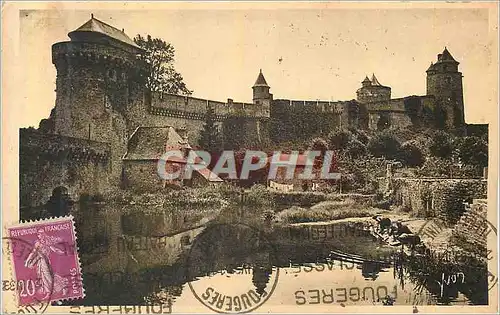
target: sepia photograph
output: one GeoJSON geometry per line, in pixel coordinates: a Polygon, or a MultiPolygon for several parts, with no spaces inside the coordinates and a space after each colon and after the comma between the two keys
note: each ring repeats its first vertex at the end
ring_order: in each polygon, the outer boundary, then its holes
{"type": "Polygon", "coordinates": [[[2,15],[2,155],[2,266],[2,313],[141,314],[194,313],[386,313],[498,312],[498,6],[497,2],[446,3],[318,2],[143,2],[5,3],[2,15]]]}

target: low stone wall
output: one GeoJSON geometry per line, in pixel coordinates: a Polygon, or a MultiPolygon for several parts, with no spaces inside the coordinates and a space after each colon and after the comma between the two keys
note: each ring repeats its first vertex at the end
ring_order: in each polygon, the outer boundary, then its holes
{"type": "Polygon", "coordinates": [[[472,202],[473,199],[486,198],[487,185],[487,181],[482,179],[452,179],[430,178],[394,178],[392,182],[393,192],[393,204],[400,207],[404,210],[412,212],[414,215],[422,217],[437,217],[448,223],[453,224],[457,222],[460,217],[465,211],[465,202],[472,202]]]}

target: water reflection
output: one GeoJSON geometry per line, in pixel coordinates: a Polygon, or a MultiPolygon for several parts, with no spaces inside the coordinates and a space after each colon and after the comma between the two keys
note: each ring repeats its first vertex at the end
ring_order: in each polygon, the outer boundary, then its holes
{"type": "MultiPolygon", "coordinates": [[[[457,264],[456,253],[451,254],[449,258],[437,257],[428,251],[403,252],[398,248],[389,250],[363,233],[320,239],[313,233],[298,231],[291,236],[289,230],[278,229],[265,233],[240,225],[221,224],[196,230],[187,228],[185,232],[170,236],[160,242],[163,247],[140,250],[130,245],[123,247],[119,240],[127,240],[128,244],[133,244],[133,235],[124,234],[122,212],[107,205],[95,204],[91,206],[75,204],[68,210],[75,216],[80,256],[83,269],[86,298],[64,303],[85,305],[150,304],[161,304],[170,305],[180,299],[185,299],[189,290],[186,284],[202,285],[223,277],[229,281],[242,281],[241,286],[255,291],[258,296],[264,296],[270,292],[274,282],[277,269],[282,269],[276,289],[285,294],[288,286],[327,285],[334,282],[381,283],[388,288],[396,285],[402,293],[396,297],[391,295],[379,297],[378,302],[385,305],[400,304],[454,304],[461,300],[471,304],[480,305],[488,304],[488,273],[486,261],[462,253],[457,264]],[[380,254],[385,263],[366,258],[374,253],[380,254]],[[292,281],[296,278],[301,278],[300,284],[292,281]]],[[[143,235],[146,228],[140,228],[143,235]]]]}
{"type": "Polygon", "coordinates": [[[268,285],[272,271],[272,266],[257,266],[253,268],[252,281],[255,287],[255,291],[261,296],[265,294],[266,292],[266,288],[268,285]]]}

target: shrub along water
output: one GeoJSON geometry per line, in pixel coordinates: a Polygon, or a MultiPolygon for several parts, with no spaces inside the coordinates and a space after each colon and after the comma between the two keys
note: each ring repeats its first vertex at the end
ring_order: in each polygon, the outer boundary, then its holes
{"type": "Polygon", "coordinates": [[[355,201],[347,199],[343,201],[324,201],[308,209],[295,206],[277,213],[274,221],[281,223],[296,223],[315,222],[337,220],[346,218],[363,217],[368,217],[381,212],[380,209],[368,208],[355,202],[355,201]]]}

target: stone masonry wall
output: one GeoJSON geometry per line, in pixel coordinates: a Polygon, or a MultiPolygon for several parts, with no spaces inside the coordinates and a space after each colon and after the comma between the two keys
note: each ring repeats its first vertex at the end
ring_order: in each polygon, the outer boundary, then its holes
{"type": "Polygon", "coordinates": [[[125,189],[130,189],[139,193],[141,192],[150,191],[160,190],[162,187],[162,181],[157,172],[157,164],[154,160],[149,160],[139,161],[135,160],[133,161],[123,161],[124,173],[123,184],[125,189]]]}
{"type": "Polygon", "coordinates": [[[178,95],[163,93],[151,93],[150,100],[151,109],[153,113],[160,115],[193,119],[205,120],[205,118],[208,108],[212,108],[218,120],[222,120],[228,116],[239,116],[260,117],[264,118],[269,116],[268,110],[265,106],[249,103],[234,102],[229,99],[228,102],[223,102],[178,95]]]}
{"type": "Polygon", "coordinates": [[[37,206],[46,203],[55,188],[61,186],[67,188],[72,199],[77,200],[82,193],[94,195],[103,193],[109,189],[110,159],[110,145],[105,143],[55,135],[44,134],[33,131],[22,129],[20,133],[20,206],[37,206]]]}
{"type": "Polygon", "coordinates": [[[456,223],[465,210],[464,202],[472,202],[473,199],[482,198],[486,198],[487,181],[480,179],[448,179],[424,178],[420,179],[406,178],[393,178],[393,188],[394,204],[405,210],[413,212],[416,216],[431,217],[437,217],[452,224],[456,223]]]}
{"type": "Polygon", "coordinates": [[[452,242],[457,245],[480,256],[485,257],[487,256],[487,235],[492,232],[491,227],[487,221],[487,200],[482,199],[476,200],[475,199],[472,204],[468,204],[467,209],[454,228],[452,234],[452,242]]]}
{"type": "Polygon", "coordinates": [[[359,127],[357,118],[358,112],[358,103],[354,101],[340,101],[336,102],[324,101],[316,101],[277,99],[272,102],[271,106],[270,123],[269,130],[271,139],[276,142],[287,141],[294,141],[300,138],[304,139],[326,133],[338,127],[346,128],[351,127],[355,128],[359,127]]]}

